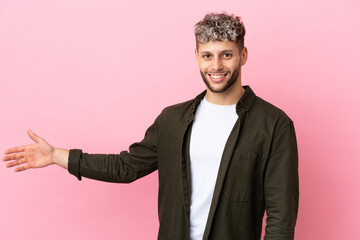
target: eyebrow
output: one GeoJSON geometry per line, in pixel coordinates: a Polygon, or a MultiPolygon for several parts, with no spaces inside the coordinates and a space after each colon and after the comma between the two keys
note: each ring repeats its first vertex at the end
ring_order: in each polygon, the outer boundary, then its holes
{"type": "MultiPolygon", "coordinates": [[[[229,49],[227,49],[222,51],[221,50],[220,54],[227,52],[233,52],[233,50],[229,49]]],[[[201,51],[200,54],[212,54],[212,52],[206,51],[201,51]]]]}

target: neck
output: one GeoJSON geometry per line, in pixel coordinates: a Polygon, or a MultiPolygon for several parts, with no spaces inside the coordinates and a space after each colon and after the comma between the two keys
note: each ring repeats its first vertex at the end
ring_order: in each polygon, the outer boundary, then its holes
{"type": "Polygon", "coordinates": [[[241,85],[239,86],[234,88],[230,88],[224,92],[219,93],[211,92],[208,88],[205,96],[206,100],[211,103],[221,105],[231,105],[236,104],[244,93],[246,91],[245,90],[241,85]]]}

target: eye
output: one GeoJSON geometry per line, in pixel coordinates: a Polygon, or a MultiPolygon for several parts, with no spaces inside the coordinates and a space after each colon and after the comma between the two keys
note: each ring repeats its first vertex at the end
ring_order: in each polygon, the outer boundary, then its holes
{"type": "Polygon", "coordinates": [[[225,58],[231,58],[232,56],[232,54],[228,53],[224,53],[223,56],[225,58]]]}
{"type": "Polygon", "coordinates": [[[211,55],[209,54],[205,54],[201,56],[205,59],[210,59],[211,55]]]}

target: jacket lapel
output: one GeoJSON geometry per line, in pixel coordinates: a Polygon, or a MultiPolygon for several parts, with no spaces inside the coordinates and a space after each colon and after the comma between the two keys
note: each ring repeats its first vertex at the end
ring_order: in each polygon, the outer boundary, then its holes
{"type": "Polygon", "coordinates": [[[186,117],[182,134],[182,140],[181,161],[180,165],[182,180],[182,185],[184,205],[184,209],[188,226],[184,228],[185,235],[184,239],[190,239],[190,215],[191,193],[191,184],[190,161],[190,155],[189,150],[192,125],[195,117],[195,110],[197,106],[205,95],[206,91],[204,91],[196,97],[192,102],[191,106],[189,109],[188,113],[185,114],[186,117]]]}

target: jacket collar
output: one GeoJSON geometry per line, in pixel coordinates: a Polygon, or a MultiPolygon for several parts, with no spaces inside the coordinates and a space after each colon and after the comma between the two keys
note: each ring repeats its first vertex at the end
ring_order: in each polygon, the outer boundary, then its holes
{"type": "MultiPolygon", "coordinates": [[[[236,110],[238,115],[241,109],[245,109],[246,111],[250,111],[251,106],[254,101],[256,95],[255,94],[250,87],[251,86],[246,85],[242,87],[246,90],[239,100],[236,105],[236,110]]],[[[197,107],[206,94],[207,90],[205,90],[194,98],[192,102],[191,112],[192,114],[192,120],[195,114],[195,111],[197,107]]]]}

